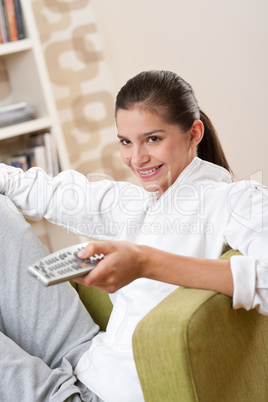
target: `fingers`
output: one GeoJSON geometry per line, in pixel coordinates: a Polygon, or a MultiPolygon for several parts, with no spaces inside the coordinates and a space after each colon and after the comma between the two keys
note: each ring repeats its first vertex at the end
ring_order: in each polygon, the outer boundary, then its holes
{"type": "Polygon", "coordinates": [[[113,283],[113,277],[111,277],[111,272],[112,270],[110,266],[109,262],[103,260],[98,263],[96,267],[87,274],[85,276],[74,279],[74,281],[85,286],[93,286],[110,293],[111,293],[118,289],[116,289],[113,283]]]}
{"type": "Polygon", "coordinates": [[[110,249],[109,242],[100,242],[92,241],[88,243],[88,245],[77,253],[77,256],[80,258],[88,258],[93,255],[96,254],[104,254],[104,255],[110,252],[110,249]]]}
{"type": "MultiPolygon", "coordinates": [[[[109,263],[105,260],[106,261],[100,261],[95,268],[86,275],[85,276],[74,279],[74,281],[80,284],[87,286],[94,286],[106,291],[110,291],[106,288],[107,284],[107,280],[109,263]]],[[[88,258],[95,254],[102,254],[107,256],[109,261],[108,254],[113,252],[115,248],[114,242],[110,241],[103,242],[99,241],[91,241],[76,255],[80,258],[88,258]]]]}
{"type": "Polygon", "coordinates": [[[141,253],[140,249],[137,245],[133,245],[127,242],[119,241],[114,241],[96,242],[92,241],[83,250],[83,252],[78,253],[78,257],[87,258],[95,254],[103,254],[104,258],[97,265],[97,266],[86,275],[76,280],[75,281],[86,286],[95,286],[107,292],[112,293],[141,276],[140,257],[141,253]]]}
{"type": "Polygon", "coordinates": [[[96,286],[97,288],[97,283],[95,283],[100,281],[99,276],[99,274],[102,278],[102,274],[97,273],[97,275],[96,275],[94,271],[98,270],[99,271],[97,272],[102,271],[99,266],[101,263],[102,262],[98,263],[96,267],[87,274],[81,277],[77,278],[74,279],[74,281],[85,286],[96,286]],[[95,277],[97,276],[97,278],[95,277]]]}

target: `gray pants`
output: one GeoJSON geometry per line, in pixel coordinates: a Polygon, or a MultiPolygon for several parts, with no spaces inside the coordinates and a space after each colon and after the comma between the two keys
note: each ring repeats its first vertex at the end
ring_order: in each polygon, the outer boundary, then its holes
{"type": "Polygon", "coordinates": [[[27,273],[27,266],[39,258],[45,255],[46,251],[33,232],[30,226],[7,198],[0,194],[0,267],[1,271],[0,284],[0,400],[4,402],[8,401],[17,402],[42,402],[49,401],[61,402],[66,400],[71,401],[100,401],[100,399],[77,380],[73,374],[73,370],[82,354],[90,347],[91,340],[99,331],[98,326],[94,323],[82,304],[73,288],[67,283],[46,288],[27,273]]]}

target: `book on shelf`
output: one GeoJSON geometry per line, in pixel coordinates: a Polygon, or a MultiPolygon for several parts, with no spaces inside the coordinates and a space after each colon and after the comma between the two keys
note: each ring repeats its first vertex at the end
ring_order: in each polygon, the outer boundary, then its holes
{"type": "Polygon", "coordinates": [[[25,37],[25,33],[23,23],[22,13],[21,9],[20,0],[14,0],[15,12],[17,27],[19,39],[24,39],[25,37]]]}
{"type": "Polygon", "coordinates": [[[2,28],[1,15],[0,18],[0,44],[3,43],[2,28]]]}
{"type": "Polygon", "coordinates": [[[15,10],[14,0],[4,0],[5,5],[7,22],[9,33],[9,37],[10,41],[15,41],[19,39],[17,25],[16,19],[15,10]]]}
{"type": "Polygon", "coordinates": [[[27,105],[27,103],[25,102],[18,102],[20,103],[11,104],[3,106],[0,106],[0,114],[7,113],[5,112],[10,112],[16,110],[20,110],[26,107],[27,105]]]}
{"type": "Polygon", "coordinates": [[[4,106],[0,108],[0,128],[1,128],[16,124],[35,119],[36,115],[35,111],[33,107],[28,105],[24,102],[20,102],[12,105],[4,106]]]}
{"type": "Polygon", "coordinates": [[[1,37],[2,43],[10,42],[19,40],[25,38],[25,33],[23,23],[22,13],[21,11],[20,0],[0,0],[0,17],[1,33],[1,37]]]}
{"type": "Polygon", "coordinates": [[[9,32],[7,22],[6,10],[4,0],[0,0],[0,15],[1,27],[1,31],[3,42],[4,43],[9,42],[9,32]]]}
{"type": "Polygon", "coordinates": [[[10,157],[5,161],[5,163],[14,167],[20,168],[24,170],[24,171],[27,170],[28,166],[28,159],[27,155],[22,154],[18,154],[10,157]]]}
{"type": "Polygon", "coordinates": [[[46,171],[49,175],[54,176],[59,173],[59,166],[57,150],[54,142],[53,135],[49,132],[43,132],[41,133],[35,133],[31,135],[27,140],[25,145],[25,149],[15,153],[6,159],[5,162],[9,165],[23,169],[24,171],[32,167],[39,167],[46,171]]]}
{"type": "Polygon", "coordinates": [[[53,176],[57,175],[60,171],[59,163],[59,159],[55,141],[53,136],[50,132],[46,132],[45,134],[44,132],[44,142],[46,153],[47,169],[47,173],[53,176]]]}

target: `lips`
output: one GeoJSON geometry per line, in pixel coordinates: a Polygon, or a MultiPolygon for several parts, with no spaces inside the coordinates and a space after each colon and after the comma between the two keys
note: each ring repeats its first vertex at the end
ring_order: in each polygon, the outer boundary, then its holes
{"type": "Polygon", "coordinates": [[[150,168],[140,170],[142,169],[136,169],[136,170],[140,176],[141,177],[150,177],[156,173],[163,165],[160,165],[150,168]]]}

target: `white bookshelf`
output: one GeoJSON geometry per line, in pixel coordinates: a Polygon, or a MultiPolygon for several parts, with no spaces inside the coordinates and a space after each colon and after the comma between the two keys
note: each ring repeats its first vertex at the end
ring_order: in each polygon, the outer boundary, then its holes
{"type": "MultiPolygon", "coordinates": [[[[6,127],[0,129],[0,160],[3,159],[4,153],[11,149],[15,149],[20,146],[25,138],[31,134],[43,130],[47,130],[52,134],[57,147],[60,166],[61,170],[69,169],[70,164],[60,124],[58,119],[57,112],[50,82],[36,25],[33,14],[30,0],[21,0],[21,8],[26,38],[13,42],[0,44],[0,57],[4,63],[8,76],[8,80],[11,88],[9,96],[0,102],[0,106],[4,106],[22,102],[26,102],[36,110],[36,119],[6,127]]],[[[33,229],[36,225],[36,231],[42,238],[46,234],[50,237],[52,236],[54,242],[57,237],[54,232],[58,230],[45,222],[33,224],[33,229]]],[[[66,237],[65,245],[72,244],[76,240],[64,235],[60,235],[62,244],[62,237],[66,237]]],[[[51,248],[52,252],[62,246],[57,244],[51,248]]]]}
{"type": "Polygon", "coordinates": [[[25,102],[34,107],[37,115],[36,119],[32,121],[19,124],[0,129],[0,141],[13,137],[29,134],[41,130],[49,130],[53,135],[58,148],[59,159],[61,168],[65,169],[69,168],[70,164],[57,113],[46,66],[32,10],[31,3],[29,0],[21,0],[21,7],[23,18],[26,38],[18,41],[6,43],[0,45],[0,56],[4,61],[8,75],[11,91],[9,97],[0,103],[0,106],[14,103],[25,102]]]}

